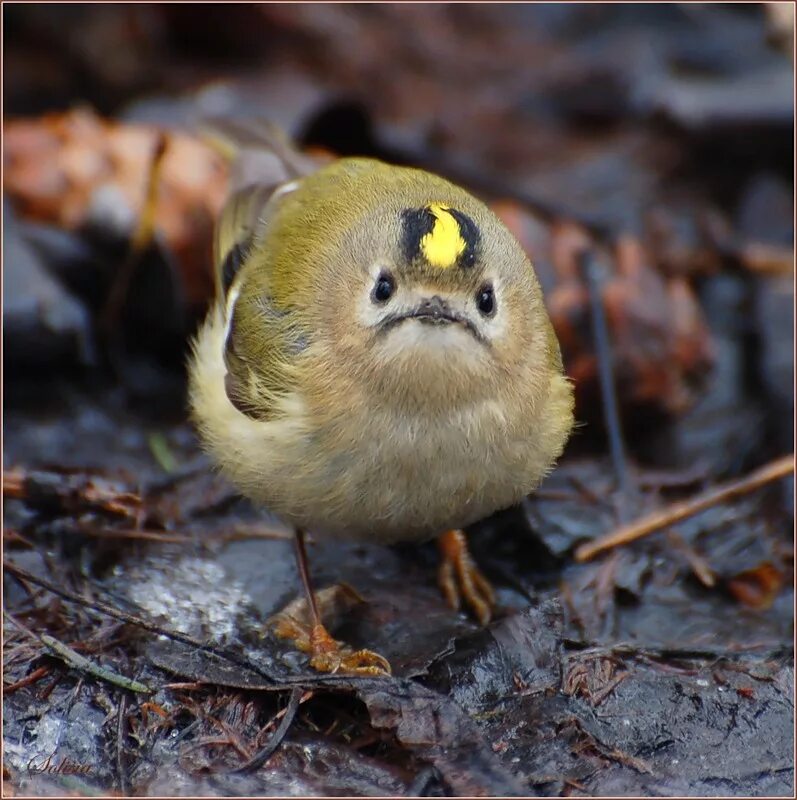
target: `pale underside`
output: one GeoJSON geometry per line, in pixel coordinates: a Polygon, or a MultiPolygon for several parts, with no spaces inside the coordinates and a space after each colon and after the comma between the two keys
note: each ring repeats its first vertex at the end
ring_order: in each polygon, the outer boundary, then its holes
{"type": "Polygon", "coordinates": [[[306,529],[317,535],[385,542],[429,538],[448,528],[463,527],[520,500],[535,487],[560,454],[570,428],[572,388],[557,370],[545,374],[538,402],[521,410],[510,421],[497,403],[488,400],[443,413],[410,416],[395,409],[354,404],[344,405],[339,414],[310,414],[301,384],[279,401],[281,412],[268,421],[252,419],[235,408],[225,393],[223,351],[225,327],[223,310],[217,306],[209,315],[195,343],[191,375],[192,411],[205,443],[220,468],[245,495],[279,515],[286,523],[306,529]]]}

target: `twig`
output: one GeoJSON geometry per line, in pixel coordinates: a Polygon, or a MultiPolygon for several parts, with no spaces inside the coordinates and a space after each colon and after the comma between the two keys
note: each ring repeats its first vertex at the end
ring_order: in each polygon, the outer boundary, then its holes
{"type": "Polygon", "coordinates": [[[178,690],[199,690],[207,688],[210,684],[201,682],[175,682],[164,684],[160,687],[161,689],[178,690]]]}
{"type": "Polygon", "coordinates": [[[39,637],[27,626],[9,612],[4,609],[3,612],[3,616],[15,626],[19,630],[35,641],[40,641],[39,637]]]}
{"type": "MultiPolygon", "coordinates": [[[[231,529],[220,534],[214,541],[221,543],[226,543],[238,541],[243,541],[255,539],[287,541],[293,541],[294,535],[292,531],[269,528],[258,524],[252,525],[240,524],[235,526],[231,529]]],[[[307,541],[312,541],[309,536],[307,541]]]]}
{"type": "MultiPolygon", "coordinates": [[[[165,637],[210,653],[246,669],[250,670],[276,685],[301,682],[301,680],[288,677],[278,677],[268,672],[261,666],[247,659],[225,651],[182,633],[168,629],[149,621],[96,600],[90,601],[67,590],[63,589],[44,579],[36,576],[20,567],[4,559],[2,567],[16,577],[45,589],[69,601],[165,637]]],[[[330,675],[326,680],[333,683],[336,676],[330,675]]]]}
{"type": "Polygon", "coordinates": [[[16,530],[14,529],[4,527],[2,531],[3,541],[4,546],[10,545],[15,543],[19,543],[31,549],[35,549],[35,544],[16,530]]]}
{"type": "Polygon", "coordinates": [[[589,697],[589,701],[593,708],[597,707],[616,689],[619,684],[629,677],[631,673],[627,671],[620,673],[616,676],[607,684],[589,697]]]}
{"type": "Polygon", "coordinates": [[[313,692],[303,693],[301,688],[297,687],[292,690],[287,707],[284,709],[281,723],[265,747],[261,750],[247,763],[231,771],[232,774],[243,774],[252,772],[260,768],[277,749],[285,737],[295,717],[302,699],[309,699],[313,692]]]}
{"type": "Polygon", "coordinates": [[[127,690],[140,693],[152,693],[152,689],[143,684],[102,667],[81,655],[71,648],[48,634],[39,634],[38,637],[47,648],[73,668],[127,690]]]}
{"type": "Polygon", "coordinates": [[[142,504],[141,497],[109,479],[88,473],[51,470],[27,470],[18,467],[5,470],[3,477],[3,496],[48,506],[52,505],[68,512],[98,509],[107,513],[128,518],[135,517],[142,504]]]}
{"type": "Polygon", "coordinates": [[[572,750],[577,754],[586,749],[591,749],[601,758],[619,763],[629,767],[643,774],[653,774],[652,768],[644,759],[633,756],[605,743],[589,732],[577,718],[573,717],[569,722],[582,737],[581,742],[572,750]]]}
{"type": "Polygon", "coordinates": [[[231,745],[241,757],[247,760],[251,759],[252,755],[249,749],[241,740],[240,734],[230,725],[222,720],[212,716],[208,716],[207,719],[218,727],[226,734],[231,745]]]}
{"type": "Polygon", "coordinates": [[[716,584],[716,576],[713,570],[705,558],[701,555],[685,540],[674,530],[670,530],[667,534],[668,540],[674,549],[682,554],[689,564],[694,574],[703,585],[708,588],[713,588],[716,584]]]}
{"type": "Polygon", "coordinates": [[[59,684],[62,678],[62,674],[58,673],[60,674],[56,674],[52,681],[39,693],[38,697],[39,701],[46,701],[54,690],[59,684]]]}
{"type": "Polygon", "coordinates": [[[117,714],[116,759],[119,788],[122,795],[127,795],[129,791],[124,755],[124,729],[127,695],[122,691],[117,714]]]}
{"type": "Polygon", "coordinates": [[[174,744],[178,743],[184,739],[201,726],[202,720],[197,718],[192,722],[184,729],[178,733],[174,740],[174,744]]]}
{"type": "Polygon", "coordinates": [[[579,562],[586,562],[599,553],[618,546],[627,544],[698,513],[722,502],[750,492],[768,483],[783,477],[794,471],[794,453],[777,459],[760,468],[741,480],[729,482],[711,489],[689,500],[675,503],[660,511],[651,514],[629,525],[624,526],[606,536],[585,544],[575,550],[575,559],[579,562]]]}
{"type": "Polygon", "coordinates": [[[39,667],[24,678],[12,684],[4,684],[3,689],[4,696],[8,696],[14,692],[20,689],[35,683],[50,674],[50,669],[47,667],[39,667]]]}
{"type": "MultiPolygon", "coordinates": [[[[583,480],[576,475],[568,475],[567,478],[570,484],[574,486],[581,498],[594,505],[601,505],[608,508],[613,508],[612,504],[605,498],[601,496],[595,491],[583,480]]],[[[539,495],[535,491],[535,496],[539,495]]]]}
{"type": "Polygon", "coordinates": [[[387,679],[383,677],[377,679],[341,673],[315,674],[311,676],[281,674],[271,670],[256,661],[194,638],[188,635],[162,626],[97,600],[90,600],[57,586],[4,559],[2,567],[19,580],[29,582],[80,606],[136,626],[165,638],[185,644],[212,655],[258,675],[268,682],[268,686],[258,687],[272,691],[279,691],[295,687],[343,685],[348,688],[358,685],[368,685],[376,679],[381,685],[387,679]]]}
{"type": "Polygon", "coordinates": [[[167,134],[160,132],[155,140],[150,165],[140,219],[133,233],[126,259],[117,273],[99,317],[99,328],[109,335],[120,315],[131,283],[142,254],[155,236],[158,194],[160,186],[163,161],[168,145],[167,134]]]}
{"type": "Polygon", "coordinates": [[[627,498],[630,487],[630,482],[613,371],[613,362],[610,337],[606,320],[598,268],[592,251],[588,249],[580,253],[579,264],[589,297],[592,333],[595,347],[604,416],[613,468],[622,497],[627,498]]]}
{"type": "Polygon", "coordinates": [[[82,526],[77,529],[78,534],[103,539],[120,539],[143,540],[165,543],[189,543],[195,540],[192,536],[164,532],[135,529],[126,529],[120,530],[109,527],[96,527],[82,526]]]}
{"type": "Polygon", "coordinates": [[[791,248],[775,246],[758,242],[749,242],[740,247],[739,258],[742,264],[752,272],[767,275],[794,276],[794,252],[791,248]]]}
{"type": "MultiPolygon", "coordinates": [[[[61,588],[42,578],[38,577],[18,566],[4,559],[2,567],[19,579],[41,587],[69,601],[127,623],[132,624],[154,633],[217,655],[222,655],[217,649],[183,633],[172,631],[147,620],[108,605],[100,601],[89,601],[81,596],[61,588]]],[[[246,664],[241,665],[256,669],[254,665],[246,664]]]]}
{"type": "Polygon", "coordinates": [[[192,751],[205,747],[213,747],[220,746],[229,747],[238,751],[233,741],[229,737],[217,736],[215,737],[207,737],[187,745],[181,750],[181,759],[192,751]]]}

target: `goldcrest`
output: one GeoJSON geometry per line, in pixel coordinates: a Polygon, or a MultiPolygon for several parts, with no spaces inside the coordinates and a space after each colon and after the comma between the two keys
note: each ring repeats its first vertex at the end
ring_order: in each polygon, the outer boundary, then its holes
{"type": "Polygon", "coordinates": [[[561,453],[573,425],[573,393],[533,267],[517,241],[486,205],[458,186],[425,171],[389,165],[369,158],[345,158],[275,187],[254,183],[235,193],[222,213],[216,240],[217,297],[195,341],[190,366],[190,402],[205,448],[242,494],[267,507],[295,529],[322,536],[382,543],[424,539],[466,526],[517,502],[534,489],[561,453]]]}

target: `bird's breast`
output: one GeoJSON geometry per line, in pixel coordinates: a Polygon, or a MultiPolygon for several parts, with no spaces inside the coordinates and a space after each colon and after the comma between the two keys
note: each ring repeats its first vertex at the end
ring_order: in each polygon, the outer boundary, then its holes
{"type": "Polygon", "coordinates": [[[539,476],[529,474],[528,451],[522,438],[508,435],[505,411],[492,401],[441,416],[408,415],[389,410],[353,409],[323,425],[298,426],[306,431],[305,435],[286,444],[285,451],[293,450],[298,468],[281,475],[272,498],[263,498],[271,507],[289,521],[332,536],[389,541],[429,537],[446,528],[466,525],[521,498],[539,476]]]}
{"type": "Polygon", "coordinates": [[[447,406],[415,403],[376,407],[364,397],[346,395],[344,402],[333,402],[328,394],[310,399],[300,385],[280,400],[278,415],[266,420],[250,418],[232,405],[224,389],[225,366],[222,358],[223,320],[219,313],[211,316],[197,338],[191,368],[191,397],[193,414],[205,444],[229,479],[249,498],[265,505],[288,523],[321,535],[388,542],[432,537],[446,528],[464,526],[519,500],[535,486],[561,446],[539,445],[545,439],[546,421],[537,404],[519,404],[511,410],[493,398],[447,406]]]}

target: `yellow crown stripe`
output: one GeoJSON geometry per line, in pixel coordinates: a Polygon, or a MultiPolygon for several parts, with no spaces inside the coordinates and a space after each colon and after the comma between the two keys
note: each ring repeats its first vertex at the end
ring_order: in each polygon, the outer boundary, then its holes
{"type": "Polygon", "coordinates": [[[421,239],[420,244],[421,251],[430,265],[440,269],[446,269],[454,266],[467,245],[461,233],[459,224],[447,207],[433,202],[427,207],[436,220],[432,230],[421,239]]]}

